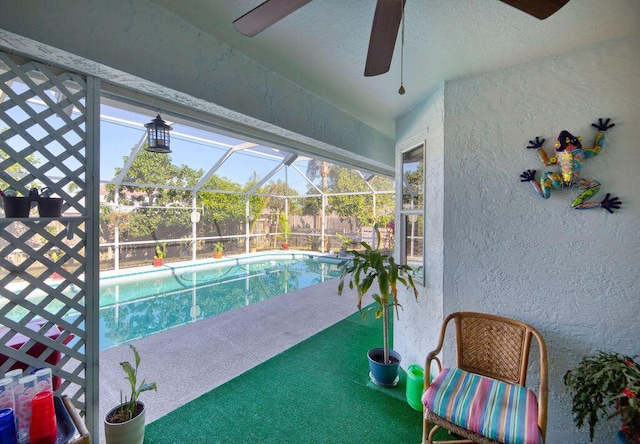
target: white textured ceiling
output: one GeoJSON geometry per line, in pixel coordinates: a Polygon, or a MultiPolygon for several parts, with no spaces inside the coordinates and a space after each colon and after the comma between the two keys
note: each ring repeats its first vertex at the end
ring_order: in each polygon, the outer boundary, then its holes
{"type": "Polygon", "coordinates": [[[394,136],[395,118],[409,109],[444,81],[529,61],[606,40],[640,34],[640,0],[571,0],[558,12],[542,22],[497,0],[406,0],[405,16],[404,83],[407,94],[399,96],[400,74],[400,34],[389,73],[374,77],[364,77],[363,73],[376,0],[315,0],[253,38],[244,37],[233,29],[232,21],[259,4],[263,0],[152,0],[159,5],[275,72],[323,98],[390,136],[394,136]]]}

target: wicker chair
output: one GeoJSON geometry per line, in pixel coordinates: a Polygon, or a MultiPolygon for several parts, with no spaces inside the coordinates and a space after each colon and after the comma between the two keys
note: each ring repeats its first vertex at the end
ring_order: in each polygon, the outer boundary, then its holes
{"type": "Polygon", "coordinates": [[[427,355],[425,369],[431,369],[432,360],[436,362],[441,373],[432,381],[425,377],[423,444],[431,444],[435,432],[440,426],[465,439],[446,443],[456,443],[544,443],[546,438],[547,414],[548,378],[546,345],[539,332],[526,323],[489,314],[466,312],[458,312],[450,315],[444,320],[437,348],[427,355]],[[443,370],[441,361],[438,357],[442,349],[448,323],[453,320],[455,324],[457,351],[457,367],[443,370]],[[539,387],[537,395],[526,387],[527,369],[532,336],[536,339],[539,351],[539,387]]]}

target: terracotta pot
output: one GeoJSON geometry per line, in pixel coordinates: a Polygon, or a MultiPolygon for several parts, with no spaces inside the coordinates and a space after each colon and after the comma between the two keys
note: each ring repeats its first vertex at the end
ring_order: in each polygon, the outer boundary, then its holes
{"type": "Polygon", "coordinates": [[[162,258],[154,258],[153,262],[153,266],[155,267],[159,267],[163,265],[164,262],[162,258]]]}
{"type": "Polygon", "coordinates": [[[214,257],[215,259],[219,259],[222,258],[223,254],[222,252],[214,252],[214,257]]]}
{"type": "Polygon", "coordinates": [[[288,250],[289,246],[289,244],[287,243],[283,243],[281,246],[283,250],[288,250]]]}

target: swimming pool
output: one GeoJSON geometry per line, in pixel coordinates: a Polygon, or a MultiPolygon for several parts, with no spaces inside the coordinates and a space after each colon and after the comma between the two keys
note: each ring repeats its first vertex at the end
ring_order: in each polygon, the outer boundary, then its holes
{"type": "Polygon", "coordinates": [[[319,283],[340,276],[339,259],[322,256],[293,254],[281,255],[270,254],[254,257],[246,257],[197,265],[165,267],[160,271],[133,273],[123,276],[100,279],[100,351],[105,349],[176,327],[319,283]]]}

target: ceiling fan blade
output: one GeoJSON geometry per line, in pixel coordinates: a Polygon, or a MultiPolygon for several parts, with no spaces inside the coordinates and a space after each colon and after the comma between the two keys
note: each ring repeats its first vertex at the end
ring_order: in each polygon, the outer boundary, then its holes
{"type": "Polygon", "coordinates": [[[403,9],[407,0],[378,0],[374,16],[372,27],[364,75],[367,76],[375,76],[389,71],[399,27],[401,22],[403,9]]]}
{"type": "Polygon", "coordinates": [[[266,0],[255,8],[233,21],[233,25],[236,30],[245,36],[252,37],[264,30],[308,3],[313,0],[266,0]]]}
{"type": "Polygon", "coordinates": [[[570,0],[501,0],[502,2],[512,6],[520,10],[541,20],[545,19],[552,15],[564,6],[570,0]]]}

